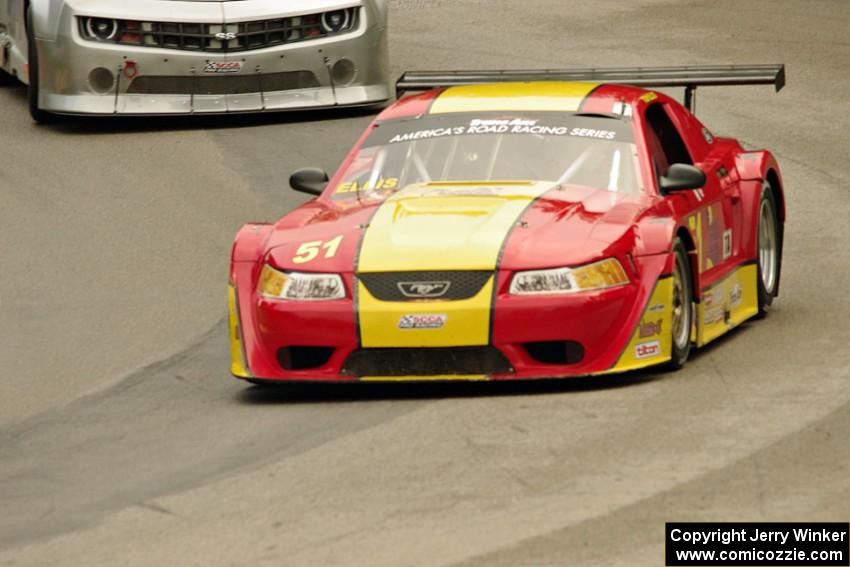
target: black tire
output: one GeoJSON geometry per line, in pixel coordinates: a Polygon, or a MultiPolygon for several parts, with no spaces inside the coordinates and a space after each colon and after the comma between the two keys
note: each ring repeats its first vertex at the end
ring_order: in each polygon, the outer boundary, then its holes
{"type": "Polygon", "coordinates": [[[0,70],[0,86],[11,86],[17,84],[17,81],[15,77],[1,69],[0,70]]]}
{"type": "Polygon", "coordinates": [[[777,212],[777,206],[773,190],[769,182],[764,182],[758,208],[758,221],[756,229],[756,237],[757,247],[756,254],[757,264],[758,318],[766,317],[767,312],[778,292],[778,286],[781,269],[782,247],[782,229],[777,212]]]}
{"type": "Polygon", "coordinates": [[[675,257],[673,275],[673,292],[671,324],[669,331],[671,335],[671,360],[664,365],[667,370],[678,370],[684,365],[689,356],[692,344],[690,338],[694,317],[693,288],[690,262],[686,247],[681,239],[676,237],[672,250],[675,257]]]}
{"type": "Polygon", "coordinates": [[[39,65],[37,48],[33,29],[32,8],[28,7],[26,17],[28,56],[28,93],[29,111],[34,121],[41,123],[50,123],[55,121],[55,115],[42,110],[38,107],[39,89],[39,65]]]}

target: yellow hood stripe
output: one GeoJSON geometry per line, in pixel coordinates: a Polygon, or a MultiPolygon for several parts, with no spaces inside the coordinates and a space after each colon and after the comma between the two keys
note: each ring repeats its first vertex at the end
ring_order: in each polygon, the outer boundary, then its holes
{"type": "MultiPolygon", "coordinates": [[[[499,188],[479,194],[461,186],[454,192],[444,186],[415,185],[399,191],[382,204],[370,222],[363,239],[358,261],[358,273],[377,272],[467,270],[495,271],[503,243],[528,206],[552,187],[552,183],[530,183],[499,188]]],[[[475,297],[463,300],[445,301],[434,300],[390,302],[377,300],[360,281],[357,288],[357,311],[362,347],[398,347],[480,346],[489,344],[492,297],[495,291],[495,277],[491,277],[475,297]],[[400,318],[406,315],[445,315],[443,325],[438,328],[399,328],[400,318]]]]}
{"type": "Polygon", "coordinates": [[[550,111],[573,112],[578,110],[585,97],[599,85],[597,83],[561,82],[506,82],[504,83],[459,86],[446,89],[432,104],[430,110],[431,114],[462,112],[511,111],[550,111]]]}

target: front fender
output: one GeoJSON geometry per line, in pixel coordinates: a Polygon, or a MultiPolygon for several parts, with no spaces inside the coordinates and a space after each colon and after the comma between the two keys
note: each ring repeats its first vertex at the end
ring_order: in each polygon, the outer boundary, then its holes
{"type": "Polygon", "coordinates": [[[637,226],[635,248],[635,253],[639,256],[669,253],[672,249],[672,243],[677,231],[678,224],[673,216],[668,217],[657,217],[641,221],[637,226]]]}
{"type": "Polygon", "coordinates": [[[251,223],[243,226],[236,235],[232,248],[231,255],[231,262],[235,263],[244,262],[257,262],[261,257],[266,243],[272,231],[272,225],[268,223],[251,223]]]}
{"type": "Polygon", "coordinates": [[[758,224],[758,210],[763,186],[766,181],[770,182],[775,194],[776,199],[777,215],[782,223],[786,217],[786,208],[781,173],[775,157],[769,151],[762,150],[750,152],[742,152],[736,156],[736,166],[739,176],[741,197],[742,215],[745,220],[745,226],[753,226],[752,230],[743,235],[743,248],[748,258],[755,258],[757,241],[756,232],[758,224]]]}
{"type": "Polygon", "coordinates": [[[35,38],[51,41],[55,41],[60,33],[60,26],[64,20],[62,16],[66,6],[65,0],[31,0],[27,3],[32,11],[32,20],[33,30],[29,30],[34,34],[35,38]]]}

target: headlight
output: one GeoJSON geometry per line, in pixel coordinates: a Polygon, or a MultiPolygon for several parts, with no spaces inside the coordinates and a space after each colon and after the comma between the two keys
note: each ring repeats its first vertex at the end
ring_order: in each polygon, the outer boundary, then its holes
{"type": "Polygon", "coordinates": [[[345,9],[322,13],[321,20],[322,29],[327,33],[336,33],[348,29],[350,26],[352,13],[352,9],[345,9]]]}
{"type": "Polygon", "coordinates": [[[629,280],[620,262],[612,257],[595,263],[575,268],[561,268],[520,272],[514,275],[510,288],[510,293],[518,295],[571,293],[609,288],[627,284],[629,280]]]}
{"type": "Polygon", "coordinates": [[[325,274],[290,272],[284,273],[273,268],[268,265],[264,265],[258,283],[258,293],[267,298],[293,300],[327,300],[342,299],[346,297],[345,288],[341,277],[336,274],[325,274]]]}
{"type": "Polygon", "coordinates": [[[90,18],[85,18],[85,30],[90,38],[106,41],[114,39],[118,31],[118,22],[113,19],[88,17],[90,18]]]}
{"type": "Polygon", "coordinates": [[[79,19],[80,25],[80,30],[83,37],[90,40],[123,44],[134,44],[138,45],[142,44],[142,27],[140,22],[91,17],[82,17],[79,19]]]}

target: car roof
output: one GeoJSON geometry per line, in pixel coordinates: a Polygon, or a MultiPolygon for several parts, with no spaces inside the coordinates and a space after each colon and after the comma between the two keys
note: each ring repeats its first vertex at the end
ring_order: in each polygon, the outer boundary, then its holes
{"type": "Polygon", "coordinates": [[[379,120],[384,120],[420,116],[424,114],[438,114],[456,112],[522,111],[530,112],[537,111],[610,113],[623,114],[632,111],[641,98],[654,92],[630,86],[584,82],[539,81],[535,82],[507,82],[456,86],[436,89],[403,97],[379,114],[379,120]]]}

